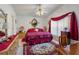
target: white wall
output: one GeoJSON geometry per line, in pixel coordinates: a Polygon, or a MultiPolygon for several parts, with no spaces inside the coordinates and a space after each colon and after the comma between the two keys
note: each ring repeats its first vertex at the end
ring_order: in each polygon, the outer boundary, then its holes
{"type": "Polygon", "coordinates": [[[79,4],[69,4],[71,5],[68,4],[66,5],[64,5],[60,8],[53,12],[52,13],[49,17],[48,20],[49,20],[54,17],[60,16],[66,13],[74,11],[76,13],[78,25],[78,31],[79,29],[79,4]]]}
{"type": "Polygon", "coordinates": [[[16,19],[16,15],[11,5],[5,4],[0,4],[0,9],[2,9],[6,14],[7,12],[7,18],[8,30],[8,35],[11,35],[15,33],[16,31],[15,21],[16,19]]]}
{"type": "MultiPolygon", "coordinates": [[[[31,19],[32,21],[34,17],[32,16],[17,16],[18,20],[17,18],[17,25],[18,23],[17,31],[18,29],[22,24],[25,28],[25,32],[26,31],[30,28],[32,27],[30,23],[31,19]]],[[[43,18],[38,17],[40,18],[35,17],[37,20],[39,22],[37,27],[42,28],[43,26],[47,26],[46,20],[47,19],[43,18]]]]}

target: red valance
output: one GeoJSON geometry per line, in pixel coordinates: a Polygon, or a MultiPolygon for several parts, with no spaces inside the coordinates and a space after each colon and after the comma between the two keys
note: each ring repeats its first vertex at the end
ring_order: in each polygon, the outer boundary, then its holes
{"type": "Polygon", "coordinates": [[[72,39],[74,40],[78,40],[78,28],[76,16],[74,12],[70,12],[68,13],[67,13],[63,15],[58,17],[52,18],[51,19],[49,22],[49,32],[51,32],[51,20],[56,21],[60,20],[69,15],[70,14],[71,14],[70,23],[70,34],[72,39]]]}

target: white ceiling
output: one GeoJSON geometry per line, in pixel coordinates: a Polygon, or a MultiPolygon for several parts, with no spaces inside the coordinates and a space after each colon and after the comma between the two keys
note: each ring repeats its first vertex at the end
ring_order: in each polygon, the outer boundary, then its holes
{"type": "MultiPolygon", "coordinates": [[[[39,17],[40,16],[38,16],[35,14],[37,6],[39,5],[37,4],[12,4],[12,6],[14,9],[17,15],[22,16],[35,16],[39,17]]],[[[58,8],[62,5],[56,4],[42,4],[42,7],[45,8],[47,13],[42,16],[41,17],[45,17],[51,15],[51,13],[53,13],[56,9],[57,11],[57,7],[58,8]]]]}

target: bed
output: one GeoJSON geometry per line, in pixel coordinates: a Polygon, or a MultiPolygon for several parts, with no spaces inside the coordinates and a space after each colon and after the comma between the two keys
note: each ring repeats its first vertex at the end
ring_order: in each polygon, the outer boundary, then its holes
{"type": "Polygon", "coordinates": [[[19,36],[18,35],[17,33],[10,36],[7,35],[7,25],[6,27],[7,23],[7,13],[6,15],[2,9],[0,9],[0,55],[12,55],[16,54],[16,50],[18,46],[19,40],[18,38],[17,40],[15,39],[19,36]]]}
{"type": "Polygon", "coordinates": [[[51,41],[53,38],[52,34],[43,30],[44,29],[36,28],[32,28],[28,30],[23,40],[26,42],[26,45],[24,45],[24,54],[28,54],[26,55],[33,54],[31,55],[35,54],[33,55],[37,54],[35,55],[40,54],[49,54],[47,53],[52,54],[48,52],[55,50],[54,49],[53,50],[54,46],[51,42],[51,41]]]}
{"type": "Polygon", "coordinates": [[[43,29],[37,28],[32,28],[28,30],[23,40],[30,45],[38,44],[42,43],[49,42],[51,41],[53,37],[51,33],[47,32],[46,33],[43,29]]]}
{"type": "Polygon", "coordinates": [[[0,32],[0,44],[2,42],[5,37],[5,33],[1,31],[0,32]]]}

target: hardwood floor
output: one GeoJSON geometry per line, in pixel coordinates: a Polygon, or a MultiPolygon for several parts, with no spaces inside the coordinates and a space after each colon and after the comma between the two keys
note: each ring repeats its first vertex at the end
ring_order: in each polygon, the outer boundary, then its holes
{"type": "Polygon", "coordinates": [[[70,50],[70,55],[79,55],[79,43],[75,43],[77,44],[72,44],[70,50]]]}
{"type": "Polygon", "coordinates": [[[57,46],[59,47],[56,49],[58,51],[59,55],[79,55],[79,43],[74,43],[76,44],[72,44],[70,47],[70,51],[65,50],[65,48],[61,46],[57,46]]]}

